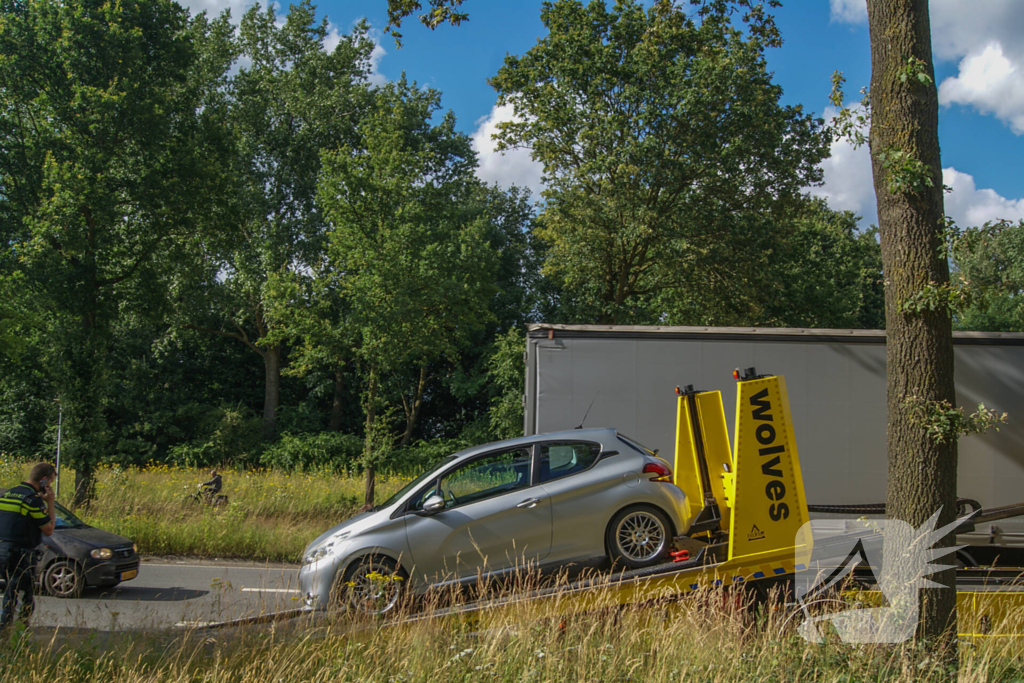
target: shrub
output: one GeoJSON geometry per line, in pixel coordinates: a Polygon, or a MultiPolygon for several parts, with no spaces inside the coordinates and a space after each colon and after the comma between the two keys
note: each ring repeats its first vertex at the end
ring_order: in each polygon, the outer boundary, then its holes
{"type": "Polygon", "coordinates": [[[201,426],[204,435],[184,444],[179,444],[170,448],[168,454],[168,460],[176,466],[205,468],[211,466],[228,463],[235,463],[245,465],[255,463],[263,447],[261,440],[262,420],[254,411],[244,406],[235,408],[223,407],[212,410],[203,418],[201,426]]]}
{"type": "Polygon", "coordinates": [[[278,441],[265,449],[259,461],[264,466],[289,471],[316,471],[353,472],[361,469],[360,461],[363,448],[363,439],[357,436],[335,432],[322,432],[310,434],[283,434],[278,441]]]}

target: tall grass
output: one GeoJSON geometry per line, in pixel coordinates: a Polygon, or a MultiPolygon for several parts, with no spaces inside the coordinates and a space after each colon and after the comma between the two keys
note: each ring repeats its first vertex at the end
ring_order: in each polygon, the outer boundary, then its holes
{"type": "MultiPolygon", "coordinates": [[[[355,620],[346,614],[275,625],[165,636],[117,636],[100,647],[95,639],[14,637],[0,646],[0,676],[3,681],[49,681],[123,683],[190,681],[247,683],[289,681],[450,683],[454,681],[543,682],[581,681],[724,682],[740,681],[841,683],[890,681],[927,683],[951,680],[947,663],[912,643],[895,646],[849,646],[832,639],[821,645],[807,643],[796,635],[791,610],[778,606],[755,611],[738,607],[732,595],[717,589],[686,599],[617,607],[609,590],[584,609],[564,595],[547,601],[517,602],[487,611],[477,622],[435,617],[397,624],[392,620],[355,620]]],[[[960,644],[959,680],[966,683],[1024,679],[1023,646],[1010,638],[960,644]]]]}
{"type": "MultiPolygon", "coordinates": [[[[300,474],[266,470],[255,471],[221,470],[228,504],[218,508],[188,503],[185,498],[196,491],[196,485],[208,479],[208,471],[154,464],[144,468],[99,467],[95,498],[89,506],[75,511],[86,523],[130,538],[138,544],[140,552],[148,554],[251,559],[263,561],[297,561],[306,544],[327,529],[357,513],[363,498],[363,478],[323,472],[300,474]]],[[[0,458],[0,486],[10,486],[26,476],[31,465],[0,458]]],[[[377,494],[382,501],[410,480],[411,476],[378,476],[377,494]]],[[[60,501],[70,506],[75,473],[63,467],[60,501]]]]}

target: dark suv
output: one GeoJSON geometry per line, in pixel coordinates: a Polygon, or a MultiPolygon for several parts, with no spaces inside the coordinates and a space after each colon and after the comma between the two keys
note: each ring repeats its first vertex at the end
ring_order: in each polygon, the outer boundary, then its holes
{"type": "MultiPolygon", "coordinates": [[[[86,587],[110,587],[138,576],[139,560],[135,545],[130,539],[87,525],[61,504],[55,503],[56,520],[54,534],[44,538],[42,543],[37,549],[37,580],[44,593],[58,597],[75,597],[86,587]]],[[[7,489],[0,489],[1,496],[7,489]]],[[[0,585],[4,581],[0,575],[0,585]]]]}

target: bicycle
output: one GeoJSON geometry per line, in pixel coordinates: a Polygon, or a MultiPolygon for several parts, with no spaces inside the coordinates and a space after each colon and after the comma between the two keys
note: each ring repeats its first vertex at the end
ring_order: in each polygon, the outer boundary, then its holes
{"type": "Polygon", "coordinates": [[[187,505],[194,505],[196,506],[205,504],[214,507],[222,507],[227,505],[228,501],[228,496],[220,493],[215,494],[208,490],[203,490],[191,493],[186,485],[186,495],[184,501],[187,505]]]}

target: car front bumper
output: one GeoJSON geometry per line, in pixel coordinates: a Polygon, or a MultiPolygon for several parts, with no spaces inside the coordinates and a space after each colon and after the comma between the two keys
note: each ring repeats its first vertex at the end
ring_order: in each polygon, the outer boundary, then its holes
{"type": "Polygon", "coordinates": [[[138,575],[139,565],[139,559],[136,554],[128,558],[120,558],[108,561],[92,561],[84,566],[85,583],[88,586],[111,586],[134,578],[138,575]]]}
{"type": "Polygon", "coordinates": [[[342,558],[330,555],[310,564],[303,564],[299,571],[298,586],[306,606],[316,609],[323,609],[328,606],[333,585],[342,563],[342,558]]]}

